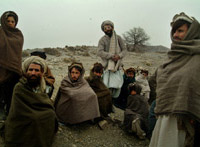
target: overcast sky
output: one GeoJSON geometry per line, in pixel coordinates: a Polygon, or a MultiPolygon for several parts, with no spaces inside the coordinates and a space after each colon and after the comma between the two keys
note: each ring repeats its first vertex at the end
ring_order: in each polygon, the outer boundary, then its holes
{"type": "Polygon", "coordinates": [[[194,16],[200,22],[200,0],[166,0],[168,1],[160,0],[0,0],[0,15],[9,10],[15,11],[19,17],[19,21],[17,27],[23,32],[24,38],[24,49],[29,49],[49,47],[60,47],[80,45],[93,45],[97,46],[100,37],[104,35],[100,28],[101,24],[104,20],[110,20],[114,22],[116,33],[122,36],[123,33],[135,27],[142,27],[150,37],[149,43],[152,45],[161,45],[169,47],[171,42],[170,37],[170,23],[173,16],[177,13],[184,12],[190,16],[194,16]]]}

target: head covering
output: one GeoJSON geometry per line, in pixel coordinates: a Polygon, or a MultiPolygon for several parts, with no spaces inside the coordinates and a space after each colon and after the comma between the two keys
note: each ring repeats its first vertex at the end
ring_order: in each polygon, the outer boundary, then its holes
{"type": "Polygon", "coordinates": [[[27,60],[26,58],[22,65],[22,69],[23,73],[26,73],[28,68],[30,64],[35,63],[40,65],[44,70],[43,74],[44,73],[47,71],[47,66],[45,60],[37,56],[30,56],[32,57],[28,57],[27,60]]]}
{"type": "Polygon", "coordinates": [[[3,28],[7,27],[5,28],[9,27],[7,25],[7,21],[6,21],[9,16],[12,16],[15,20],[15,27],[17,25],[18,21],[18,17],[16,13],[12,11],[6,11],[6,13],[5,11],[1,17],[1,24],[3,28]]]}
{"type": "MultiPolygon", "coordinates": [[[[29,65],[33,63],[38,64],[43,68],[43,72],[44,74],[47,70],[47,66],[45,60],[37,56],[32,56],[28,58],[23,62],[22,66],[22,70],[24,74],[27,72],[29,65]]],[[[42,78],[41,76],[41,81],[40,88],[41,86],[41,91],[44,92],[46,88],[46,83],[43,76],[42,78]]]]}
{"type": "Polygon", "coordinates": [[[183,12],[179,13],[181,14],[176,14],[173,18],[171,24],[172,27],[173,25],[173,24],[179,20],[184,20],[190,23],[192,23],[194,19],[188,16],[183,12]]]}
{"type": "Polygon", "coordinates": [[[104,26],[106,25],[110,25],[113,29],[114,27],[114,23],[112,21],[108,20],[104,21],[101,25],[101,28],[103,32],[104,30],[104,26]]]}
{"type": "Polygon", "coordinates": [[[38,56],[44,59],[45,60],[47,56],[46,56],[45,52],[39,51],[33,51],[35,52],[31,52],[31,56],[38,56]]]}

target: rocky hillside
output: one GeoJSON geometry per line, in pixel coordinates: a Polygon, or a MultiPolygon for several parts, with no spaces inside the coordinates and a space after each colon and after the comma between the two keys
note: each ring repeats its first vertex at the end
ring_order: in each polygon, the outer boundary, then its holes
{"type": "MultiPolygon", "coordinates": [[[[86,146],[91,147],[133,147],[131,146],[140,147],[146,147],[150,144],[148,139],[144,140],[140,140],[133,135],[128,134],[124,132],[120,126],[123,120],[123,116],[124,112],[122,110],[115,108],[115,113],[111,113],[111,120],[103,131],[100,129],[97,124],[95,124],[88,122],[78,125],[65,126],[60,124],[58,133],[56,134],[55,139],[53,143],[53,147],[82,147],[86,146]]],[[[55,85],[55,89],[52,98],[53,101],[54,99],[61,81],[63,77],[67,75],[68,66],[74,61],[78,61],[82,62],[84,67],[86,71],[86,75],[89,75],[90,67],[96,62],[101,62],[100,58],[96,56],[97,51],[97,47],[89,46],[81,46],[71,47],[67,46],[63,48],[48,48],[28,50],[23,50],[23,60],[29,56],[31,52],[36,50],[45,51],[47,55],[47,62],[52,72],[56,79],[55,85]]],[[[148,69],[151,75],[159,65],[161,65],[167,58],[166,52],[142,52],[144,53],[136,52],[129,52],[124,60],[124,68],[126,69],[130,67],[139,68],[143,68],[148,69]]],[[[0,140],[0,146],[3,145],[2,140],[0,140]]]]}

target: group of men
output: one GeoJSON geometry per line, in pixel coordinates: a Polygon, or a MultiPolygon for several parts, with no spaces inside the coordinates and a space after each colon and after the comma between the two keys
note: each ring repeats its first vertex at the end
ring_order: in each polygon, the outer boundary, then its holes
{"type": "MultiPolygon", "coordinates": [[[[53,138],[57,129],[57,115],[60,122],[79,123],[78,117],[83,121],[95,118],[101,115],[105,116],[111,112],[110,103],[106,103],[109,109],[99,111],[98,101],[97,96],[101,97],[101,90],[95,97],[94,95],[98,90],[93,82],[96,77],[92,75],[86,79],[88,83],[83,79],[84,69],[81,63],[72,63],[68,70],[68,76],[64,78],[61,84],[60,91],[56,105],[56,113],[53,104],[49,98],[47,91],[48,83],[45,79],[45,74],[48,69],[46,62],[41,57],[33,56],[24,61],[22,67],[22,76],[19,81],[15,86],[13,92],[10,110],[6,119],[4,126],[4,134],[6,146],[51,146],[53,138]],[[77,113],[81,113],[87,106],[93,110],[89,112],[85,115],[75,116],[77,113]],[[70,101],[73,96],[73,91],[77,93],[75,101],[70,101]],[[69,111],[69,116],[73,119],[69,119],[68,116],[63,115],[64,111],[69,111]],[[79,111],[71,117],[70,110],[79,111]],[[88,89],[88,84],[94,84],[92,93],[92,89],[88,89]],[[76,101],[80,102],[82,107],[78,109],[76,101]],[[88,98],[81,100],[77,97],[84,97],[88,98]],[[95,106],[87,105],[92,102],[95,106]],[[84,87],[83,91],[78,87],[84,87]],[[85,91],[88,94],[82,95],[85,91]],[[65,96],[69,99],[64,99],[65,96]]],[[[200,131],[200,98],[200,93],[198,89],[200,82],[198,76],[200,69],[198,65],[200,50],[200,23],[194,18],[192,18],[183,13],[181,13],[174,16],[171,25],[172,26],[171,37],[172,42],[171,49],[168,54],[169,60],[164,64],[157,68],[153,76],[154,85],[156,85],[156,100],[155,113],[157,117],[157,121],[152,136],[150,143],[150,147],[169,147],[174,146],[178,147],[189,146],[199,146],[198,140],[200,131]]],[[[111,91],[102,90],[105,94],[103,97],[111,93],[111,97],[109,99],[118,97],[120,93],[120,89],[123,84],[123,78],[120,69],[122,66],[122,60],[126,53],[126,48],[120,36],[118,36],[114,30],[114,24],[110,21],[104,21],[101,26],[105,34],[100,40],[98,45],[99,49],[98,54],[102,60],[103,70],[99,67],[90,71],[96,75],[103,74],[103,81],[105,85],[111,91]]],[[[16,69],[14,62],[8,69],[6,65],[0,58],[0,69],[5,69],[0,78],[1,80],[9,70],[15,73],[21,71],[18,64],[16,69]]],[[[1,25],[0,32],[7,41],[10,36],[5,33],[4,22],[9,17],[6,13],[1,18],[1,25]]],[[[5,51],[5,47],[0,44],[1,53],[5,51]]],[[[12,29],[6,29],[10,33],[17,33],[12,29]]],[[[132,90],[137,92],[137,85],[132,90]]],[[[12,50],[12,46],[10,46],[9,50],[12,50]]],[[[106,88],[101,84],[100,87],[106,88]]],[[[0,40],[3,40],[1,34],[0,40]]],[[[21,37],[23,35],[17,34],[21,37]]]]}

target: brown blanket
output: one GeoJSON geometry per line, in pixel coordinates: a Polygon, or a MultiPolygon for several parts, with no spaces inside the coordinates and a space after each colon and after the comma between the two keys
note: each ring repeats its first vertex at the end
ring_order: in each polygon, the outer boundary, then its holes
{"type": "Polygon", "coordinates": [[[113,112],[112,111],[112,99],[111,95],[110,90],[106,87],[101,78],[99,78],[93,74],[92,70],[89,77],[86,77],[86,79],[89,84],[96,94],[98,99],[99,106],[100,112],[103,117],[107,117],[109,113],[113,112]]]}
{"type": "Polygon", "coordinates": [[[60,122],[71,124],[76,124],[87,120],[91,120],[95,118],[100,116],[98,101],[96,94],[94,92],[87,82],[83,77],[84,73],[84,69],[82,66],[82,70],[81,75],[78,80],[79,81],[73,82],[72,83],[69,69],[73,67],[69,67],[68,74],[62,81],[58,95],[56,99],[56,113],[60,122]]]}
{"type": "Polygon", "coordinates": [[[200,75],[199,77],[200,69],[200,25],[195,19],[189,29],[183,41],[177,41],[172,39],[171,52],[170,50],[168,54],[169,58],[168,62],[158,68],[155,74],[156,78],[157,87],[156,92],[157,94],[155,111],[157,115],[164,114],[187,114],[191,115],[199,121],[200,121],[200,93],[199,89],[200,85],[200,75]]]}
{"type": "Polygon", "coordinates": [[[23,35],[21,31],[19,29],[15,28],[9,28],[6,24],[6,13],[4,13],[1,17],[0,36],[0,70],[4,72],[0,72],[1,80],[2,81],[3,81],[2,76],[4,76],[3,73],[6,73],[5,69],[6,70],[14,72],[20,75],[21,75],[21,61],[23,42],[23,35]]]}

